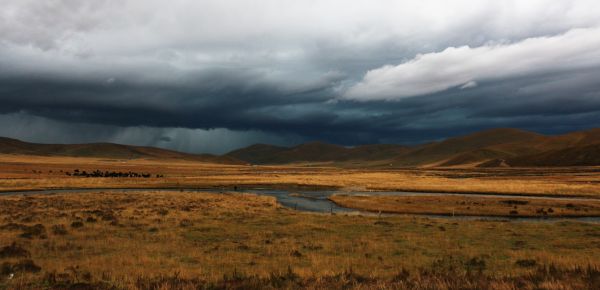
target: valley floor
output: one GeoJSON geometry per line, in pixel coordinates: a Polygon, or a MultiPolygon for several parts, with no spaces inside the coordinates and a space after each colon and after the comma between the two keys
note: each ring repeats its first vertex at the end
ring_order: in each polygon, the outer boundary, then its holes
{"type": "MultiPolygon", "coordinates": [[[[387,190],[519,194],[600,198],[600,168],[515,169],[505,170],[413,169],[384,171],[292,166],[264,167],[214,165],[179,161],[121,160],[11,156],[1,156],[0,161],[0,190],[7,191],[57,188],[145,188],[149,190],[124,193],[107,189],[73,193],[26,195],[20,194],[0,195],[0,289],[29,288],[63,288],[74,287],[131,289],[260,288],[344,288],[377,289],[385,288],[448,289],[599,289],[600,282],[600,224],[571,221],[523,222],[500,220],[455,220],[414,216],[364,216],[353,214],[319,214],[300,212],[283,207],[272,197],[232,192],[238,187],[323,187],[368,190],[387,190]],[[148,174],[152,177],[91,177],[69,176],[76,171],[132,172],[148,174]],[[221,188],[223,193],[191,193],[178,188],[221,188]],[[173,191],[154,191],[150,188],[173,188],[173,191]]],[[[462,200],[444,199],[444,203],[469,202],[467,197],[462,200]]],[[[410,200],[427,206],[428,200],[410,200]]],[[[393,200],[388,202],[393,206],[404,203],[393,200]]],[[[560,205],[552,204],[553,208],[560,212],[560,205]]]]}
{"type": "Polygon", "coordinates": [[[547,218],[586,217],[600,217],[600,200],[596,199],[543,198],[483,196],[475,195],[423,195],[419,196],[403,195],[359,195],[335,194],[328,199],[343,207],[379,213],[435,215],[454,216],[471,216],[512,217],[547,218]]]}
{"type": "Polygon", "coordinates": [[[571,222],[532,223],[497,221],[459,221],[414,217],[373,217],[301,213],[278,206],[273,198],[248,194],[228,194],[151,191],[127,193],[105,191],[92,193],[44,195],[6,196],[0,198],[0,259],[2,263],[0,288],[16,288],[65,287],[79,282],[96,287],[145,288],[149,285],[170,287],[208,285],[219,287],[262,285],[304,287],[338,287],[376,288],[380,286],[410,286],[416,288],[458,287],[461,283],[473,283],[473,288],[489,285],[502,288],[519,285],[585,288],[592,285],[600,286],[600,227],[594,224],[571,222]]]}
{"type": "Polygon", "coordinates": [[[30,190],[58,188],[217,188],[232,189],[236,187],[272,187],[339,188],[352,190],[399,191],[457,193],[497,193],[509,195],[524,195],[587,197],[600,197],[600,167],[549,168],[465,169],[450,168],[400,169],[391,170],[373,169],[347,169],[331,167],[289,166],[246,166],[222,165],[169,160],[110,160],[89,158],[57,157],[43,157],[0,155],[0,191],[30,190]],[[149,173],[151,178],[93,178],[66,176],[76,170],[89,172],[98,171],[149,173]]]}

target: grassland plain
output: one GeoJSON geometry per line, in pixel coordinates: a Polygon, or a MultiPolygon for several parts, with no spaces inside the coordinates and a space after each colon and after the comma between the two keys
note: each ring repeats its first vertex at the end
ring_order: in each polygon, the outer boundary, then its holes
{"type": "Polygon", "coordinates": [[[57,188],[121,188],[125,187],[148,188],[188,188],[217,187],[230,188],[237,186],[289,187],[294,186],[344,188],[364,190],[383,190],[437,192],[484,193],[580,196],[596,197],[600,196],[600,167],[480,169],[467,168],[457,169],[401,169],[393,170],[371,169],[348,169],[328,167],[323,164],[316,166],[251,166],[223,165],[171,160],[152,160],[140,159],[126,160],[62,157],[42,157],[3,155],[0,159],[0,190],[5,191],[57,188]],[[72,172],[76,169],[89,172],[96,170],[105,171],[129,171],[149,173],[153,176],[160,174],[164,178],[91,178],[67,176],[65,172],[72,172]]]}
{"type": "Polygon", "coordinates": [[[79,287],[136,289],[251,288],[391,288],[486,288],[509,289],[513,288],[584,289],[600,285],[600,229],[597,225],[574,222],[530,223],[498,221],[467,221],[398,216],[383,218],[302,213],[280,207],[273,198],[248,194],[228,194],[154,191],[125,193],[105,191],[96,192],[43,195],[16,195],[0,197],[0,251],[1,269],[0,288],[53,288],[79,287]]]}
{"type": "Polygon", "coordinates": [[[198,288],[261,289],[265,288],[364,289],[406,288],[413,289],[600,289],[600,227],[596,224],[563,221],[549,222],[522,222],[438,219],[414,216],[371,217],[355,215],[329,215],[298,212],[279,206],[273,197],[226,192],[236,187],[322,187],[367,190],[390,190],[548,195],[600,197],[600,173],[598,168],[510,169],[400,169],[396,170],[344,169],[325,166],[256,166],[222,165],[172,160],[135,159],[131,160],[61,157],[41,157],[5,155],[0,157],[0,190],[5,191],[59,188],[106,188],[89,192],[54,194],[0,196],[0,289],[30,288],[129,289],[194,289],[198,288]],[[82,171],[138,172],[150,174],[151,178],[118,178],[67,176],[76,169],[82,171]],[[215,188],[222,188],[223,194],[186,192],[181,188],[215,188]],[[147,191],[122,193],[109,188],[147,188],[147,191]],[[173,188],[173,191],[153,191],[152,188],[173,188]]]}
{"type": "Polygon", "coordinates": [[[329,197],[330,200],[341,206],[365,211],[402,214],[414,214],[472,216],[521,217],[538,217],[542,218],[561,217],[600,217],[600,200],[584,199],[535,198],[484,196],[434,195],[412,196],[384,195],[358,195],[336,194],[329,197]]]}

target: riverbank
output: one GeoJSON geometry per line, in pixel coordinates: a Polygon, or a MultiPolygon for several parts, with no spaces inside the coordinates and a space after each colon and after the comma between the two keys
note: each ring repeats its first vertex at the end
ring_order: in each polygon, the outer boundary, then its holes
{"type": "Polygon", "coordinates": [[[566,168],[452,169],[413,168],[388,170],[364,169],[349,169],[328,167],[274,166],[258,166],[224,165],[166,160],[109,160],[89,158],[72,158],[0,155],[0,190],[5,191],[52,189],[59,188],[220,188],[226,189],[267,187],[272,188],[318,188],[341,189],[355,191],[395,191],[484,194],[527,195],[600,198],[600,170],[596,167],[566,168]],[[100,171],[105,172],[142,172],[150,174],[150,178],[138,178],[116,177],[117,178],[69,176],[65,173],[75,170],[90,172],[100,171]]]}
{"type": "MultiPolygon", "coordinates": [[[[398,216],[381,218],[339,214],[332,215],[303,213],[279,206],[274,197],[242,193],[212,193],[169,191],[155,191],[117,192],[96,192],[0,196],[0,259],[14,275],[13,280],[0,275],[0,287],[10,288],[27,283],[34,286],[46,285],[53,276],[56,280],[52,283],[84,283],[108,285],[124,288],[139,288],[137,283],[166,282],[160,278],[169,277],[183,283],[222,283],[224,278],[235,274],[240,280],[269,279],[291,272],[297,281],[316,281],[322,279],[341,282],[331,277],[345,273],[353,277],[367,277],[355,287],[372,280],[384,283],[399,283],[398,274],[411,273],[401,281],[418,281],[420,273],[439,273],[439,277],[468,277],[467,273],[480,273],[497,282],[513,277],[527,277],[542,267],[552,266],[566,273],[577,268],[600,267],[600,248],[589,246],[600,243],[600,228],[595,225],[577,222],[535,223],[514,223],[503,221],[468,221],[398,216]]],[[[543,281],[525,281],[524,283],[539,283],[543,281]]],[[[548,281],[558,281],[548,275],[548,281]]]]}
{"type": "Polygon", "coordinates": [[[159,188],[147,189],[141,188],[55,189],[28,191],[0,192],[0,196],[21,195],[19,196],[35,195],[76,194],[114,192],[122,193],[157,192],[170,192],[175,191],[200,194],[205,193],[214,193],[221,194],[242,193],[273,197],[281,205],[290,209],[306,212],[334,214],[339,213],[345,214],[379,216],[383,214],[388,215],[415,215],[449,219],[497,219],[505,218],[515,221],[532,222],[555,221],[562,221],[567,220],[600,223],[600,217],[595,210],[590,211],[590,208],[597,208],[600,203],[600,199],[592,198],[525,196],[510,196],[495,194],[428,193],[408,192],[353,192],[349,191],[320,189],[312,187],[304,188],[282,188],[278,189],[268,188],[250,188],[236,187],[232,190],[218,188],[194,188],[181,189],[159,188]],[[392,206],[393,202],[397,203],[404,199],[406,204],[392,206]],[[517,211],[518,206],[525,206],[525,213],[517,211]],[[535,209],[535,214],[526,214],[533,209],[535,209]],[[508,208],[510,214],[502,214],[508,208]]]}
{"type": "Polygon", "coordinates": [[[545,198],[537,197],[532,198],[522,197],[477,196],[463,195],[426,195],[408,195],[388,194],[364,195],[334,194],[328,198],[339,206],[363,211],[379,213],[432,215],[449,216],[482,216],[516,218],[549,218],[600,217],[600,200],[584,199],[545,198]]]}

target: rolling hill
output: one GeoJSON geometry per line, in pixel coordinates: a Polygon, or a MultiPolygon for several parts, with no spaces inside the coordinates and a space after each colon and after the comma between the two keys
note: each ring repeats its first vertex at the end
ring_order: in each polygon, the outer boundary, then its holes
{"type": "Polygon", "coordinates": [[[263,144],[256,144],[241,149],[235,150],[230,152],[225,155],[236,159],[245,161],[249,163],[256,164],[266,164],[275,163],[274,156],[282,152],[287,150],[288,148],[271,145],[263,144]]]}
{"type": "Polygon", "coordinates": [[[157,148],[104,143],[78,144],[38,144],[0,137],[0,154],[115,158],[120,159],[143,158],[166,159],[179,159],[204,162],[228,164],[257,164],[262,165],[301,164],[325,164],[344,167],[492,167],[583,166],[600,166],[600,129],[594,129],[553,136],[544,135],[516,129],[500,128],[447,139],[442,141],[413,146],[408,146],[389,144],[378,144],[347,147],[319,142],[310,142],[291,147],[286,147],[263,144],[258,144],[232,151],[222,156],[206,154],[191,154],[157,148]]]}
{"type": "Polygon", "coordinates": [[[228,156],[217,156],[209,154],[191,154],[151,147],[135,146],[107,143],[71,144],[43,144],[31,143],[9,138],[0,137],[0,154],[34,155],[43,156],[90,157],[124,159],[142,158],[159,159],[175,159],[204,162],[226,164],[243,164],[244,162],[228,156]]]}
{"type": "Polygon", "coordinates": [[[600,165],[600,153],[597,149],[600,142],[600,129],[575,132],[556,136],[549,136],[517,129],[502,128],[489,130],[412,147],[388,144],[369,145],[346,147],[318,142],[307,143],[288,148],[261,144],[232,151],[226,155],[254,164],[279,164],[315,162],[327,162],[342,166],[359,165],[381,167],[486,167],[509,166],[559,166],[600,165]]]}
{"type": "Polygon", "coordinates": [[[290,147],[280,147],[269,145],[259,144],[236,150],[225,155],[238,159],[246,161],[253,164],[281,164],[294,163],[317,162],[337,162],[360,161],[367,162],[381,160],[388,160],[390,156],[394,156],[408,152],[411,148],[400,145],[379,144],[373,145],[365,145],[354,147],[346,147],[319,142],[312,142],[290,147]]]}
{"type": "Polygon", "coordinates": [[[512,156],[522,154],[522,152],[533,153],[538,151],[531,150],[531,145],[543,139],[543,135],[516,129],[500,128],[478,132],[473,134],[447,139],[443,141],[426,144],[414,150],[393,159],[390,163],[402,166],[452,166],[475,163],[495,158],[512,156]]]}
{"type": "Polygon", "coordinates": [[[504,162],[505,166],[520,167],[540,167],[563,166],[596,166],[600,165],[600,144],[592,144],[594,145],[576,146],[534,154],[514,157],[507,159],[496,159],[488,161],[480,165],[480,167],[497,167],[496,163],[504,162]]]}

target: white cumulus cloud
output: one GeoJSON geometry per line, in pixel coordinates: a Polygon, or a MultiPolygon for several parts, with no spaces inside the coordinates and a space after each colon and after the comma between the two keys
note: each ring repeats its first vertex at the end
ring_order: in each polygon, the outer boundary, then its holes
{"type": "Polygon", "coordinates": [[[351,86],[344,94],[344,98],[359,100],[392,100],[440,92],[454,87],[469,88],[476,86],[478,81],[487,80],[497,80],[507,78],[516,78],[545,73],[561,72],[577,69],[584,69],[600,66],[600,28],[573,29],[564,34],[548,37],[536,37],[509,44],[493,44],[476,47],[463,46],[459,47],[450,47],[440,52],[422,54],[418,55],[413,59],[398,65],[388,65],[368,71],[361,81],[351,86]]]}

